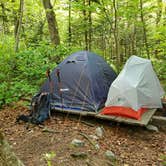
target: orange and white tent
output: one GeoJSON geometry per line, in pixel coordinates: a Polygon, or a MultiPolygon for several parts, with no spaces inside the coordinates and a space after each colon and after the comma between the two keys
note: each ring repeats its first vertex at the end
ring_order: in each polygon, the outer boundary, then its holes
{"type": "Polygon", "coordinates": [[[160,83],[154,71],[150,60],[142,58],[135,56],[131,56],[126,63],[123,69],[120,73],[118,77],[115,79],[110,88],[109,91],[105,105],[105,107],[102,112],[102,114],[118,115],[138,119],[140,119],[141,115],[148,109],[146,108],[160,108],[162,107],[161,98],[164,94],[164,91],[160,84],[160,83]]]}

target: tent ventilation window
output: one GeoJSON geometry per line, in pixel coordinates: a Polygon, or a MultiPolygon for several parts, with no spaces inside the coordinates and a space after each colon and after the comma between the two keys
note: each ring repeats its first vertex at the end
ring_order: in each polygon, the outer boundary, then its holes
{"type": "Polygon", "coordinates": [[[73,63],[75,64],[77,62],[73,60],[72,61],[68,60],[66,63],[66,64],[73,63]]]}

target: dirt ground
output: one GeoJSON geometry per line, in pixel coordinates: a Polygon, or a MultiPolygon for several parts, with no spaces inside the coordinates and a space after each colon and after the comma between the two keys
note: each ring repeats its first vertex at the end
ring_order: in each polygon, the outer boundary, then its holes
{"type": "Polygon", "coordinates": [[[50,160],[52,166],[107,166],[111,165],[124,166],[164,166],[164,161],[166,164],[166,132],[161,130],[158,132],[147,131],[145,128],[132,126],[94,119],[86,118],[82,118],[82,120],[94,125],[90,126],[84,123],[78,121],[79,117],[69,115],[69,117],[65,118],[66,115],[54,113],[51,119],[46,121],[42,127],[32,125],[28,125],[24,123],[16,124],[16,117],[21,114],[28,114],[28,109],[16,103],[15,107],[7,107],[0,111],[0,130],[3,132],[11,146],[12,146],[13,150],[26,166],[47,166],[49,161],[45,159],[45,155],[48,154],[55,153],[50,160]],[[84,137],[79,133],[85,133],[88,137],[91,135],[95,135],[95,129],[101,125],[104,129],[104,136],[95,142],[101,147],[97,151],[92,144],[84,137]],[[81,147],[75,147],[70,144],[73,139],[79,139],[85,141],[85,146],[81,147]],[[111,150],[116,156],[116,160],[113,161],[106,158],[105,153],[107,150],[111,150]],[[84,152],[88,155],[83,158],[75,158],[70,155],[77,152],[84,152]],[[54,132],[43,132],[43,127],[44,127],[54,132]]]}

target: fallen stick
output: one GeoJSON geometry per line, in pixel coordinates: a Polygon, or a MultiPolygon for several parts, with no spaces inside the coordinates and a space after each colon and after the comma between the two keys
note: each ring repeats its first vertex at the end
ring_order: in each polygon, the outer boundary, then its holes
{"type": "Polygon", "coordinates": [[[92,141],[87,135],[83,133],[79,133],[79,134],[88,140],[90,144],[94,146],[96,148],[94,149],[98,149],[97,144],[92,141]]]}
{"type": "Polygon", "coordinates": [[[83,123],[91,127],[95,127],[95,125],[91,123],[85,121],[81,121],[81,123],[83,123]]]}
{"type": "Polygon", "coordinates": [[[55,133],[59,133],[61,132],[57,131],[44,127],[46,128],[43,128],[42,132],[55,133]]]}

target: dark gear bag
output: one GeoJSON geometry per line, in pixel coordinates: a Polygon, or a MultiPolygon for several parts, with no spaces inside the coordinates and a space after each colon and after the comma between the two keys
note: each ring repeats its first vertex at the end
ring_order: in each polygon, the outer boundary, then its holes
{"type": "Polygon", "coordinates": [[[32,98],[30,109],[31,109],[31,112],[29,116],[24,115],[20,115],[17,119],[16,122],[19,122],[21,120],[27,122],[29,122],[35,124],[41,124],[47,119],[50,117],[50,100],[51,98],[49,93],[40,93],[36,95],[32,98]]]}

